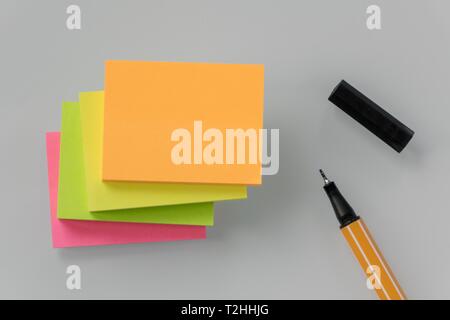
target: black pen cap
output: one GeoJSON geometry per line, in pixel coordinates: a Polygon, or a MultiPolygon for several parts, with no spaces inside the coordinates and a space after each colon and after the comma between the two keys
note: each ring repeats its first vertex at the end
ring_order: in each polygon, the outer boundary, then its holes
{"type": "Polygon", "coordinates": [[[414,131],[409,128],[367,97],[349,84],[343,80],[335,87],[328,100],[338,107],[398,152],[401,152],[414,135],[414,131]]]}

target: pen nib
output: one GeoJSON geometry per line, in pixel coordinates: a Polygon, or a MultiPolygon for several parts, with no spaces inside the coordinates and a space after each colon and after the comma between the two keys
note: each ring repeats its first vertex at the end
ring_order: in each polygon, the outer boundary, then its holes
{"type": "Polygon", "coordinates": [[[324,181],[324,182],[326,186],[329,182],[328,178],[327,178],[322,169],[319,170],[319,171],[324,181]]]}

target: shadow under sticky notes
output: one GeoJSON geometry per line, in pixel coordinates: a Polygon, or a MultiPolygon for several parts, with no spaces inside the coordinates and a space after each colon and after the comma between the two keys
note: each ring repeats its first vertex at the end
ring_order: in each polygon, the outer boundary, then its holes
{"type": "Polygon", "coordinates": [[[59,166],[60,144],[60,132],[46,133],[47,162],[48,166],[48,178],[50,202],[51,219],[52,241],[53,247],[58,248],[84,246],[109,245],[119,244],[183,240],[200,239],[206,238],[206,227],[199,226],[170,225],[111,222],[66,220],[58,220],[57,215],[58,184],[59,166]]]}
{"type": "MultiPolygon", "coordinates": [[[[81,117],[81,126],[83,141],[83,149],[86,178],[88,205],[90,211],[96,211],[155,206],[194,203],[247,198],[246,186],[238,185],[210,185],[149,183],[131,182],[104,182],[102,178],[103,123],[104,111],[104,95],[102,91],[95,92],[84,92],[79,95],[79,101],[81,117]]],[[[154,157],[161,157],[161,154],[154,154],[154,157]]]]}
{"type": "Polygon", "coordinates": [[[209,129],[216,130],[225,135],[226,130],[252,130],[258,134],[263,125],[264,73],[264,65],[195,63],[124,61],[107,61],[105,65],[105,91],[103,179],[107,181],[129,181],[228,184],[256,185],[261,184],[261,162],[254,163],[218,162],[206,164],[200,160],[205,150],[192,150],[200,145],[200,149],[209,144],[203,141],[203,133],[196,134],[194,123],[201,122],[203,132],[209,129]],[[177,164],[172,161],[171,154],[176,143],[171,139],[173,133],[178,129],[190,132],[189,146],[190,154],[186,158],[192,159],[195,152],[199,161],[177,164]]]}
{"type": "Polygon", "coordinates": [[[212,225],[214,212],[213,203],[209,202],[178,205],[138,208],[96,212],[89,212],[87,202],[86,183],[83,152],[80,112],[79,104],[75,102],[64,102],[62,109],[62,125],[60,155],[60,163],[58,205],[57,212],[58,218],[63,219],[109,221],[166,224],[199,225],[212,225]]]}

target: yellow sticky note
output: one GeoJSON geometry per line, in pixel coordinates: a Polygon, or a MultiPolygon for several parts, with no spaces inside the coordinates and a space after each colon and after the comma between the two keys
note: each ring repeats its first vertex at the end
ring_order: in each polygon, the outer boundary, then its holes
{"type": "MultiPolygon", "coordinates": [[[[169,205],[207,202],[236,199],[244,199],[247,195],[246,187],[241,185],[207,185],[185,184],[153,183],[129,182],[108,182],[102,181],[102,159],[104,100],[104,95],[102,91],[84,92],[79,94],[80,104],[81,120],[88,200],[89,211],[97,211],[169,205]]],[[[154,157],[161,156],[155,152],[154,157]]]]}

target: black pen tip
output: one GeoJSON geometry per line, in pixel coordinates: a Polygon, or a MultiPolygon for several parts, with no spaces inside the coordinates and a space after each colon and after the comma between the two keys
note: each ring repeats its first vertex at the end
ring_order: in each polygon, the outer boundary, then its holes
{"type": "Polygon", "coordinates": [[[322,169],[319,169],[319,171],[324,181],[325,185],[329,183],[329,181],[322,169]]]}

